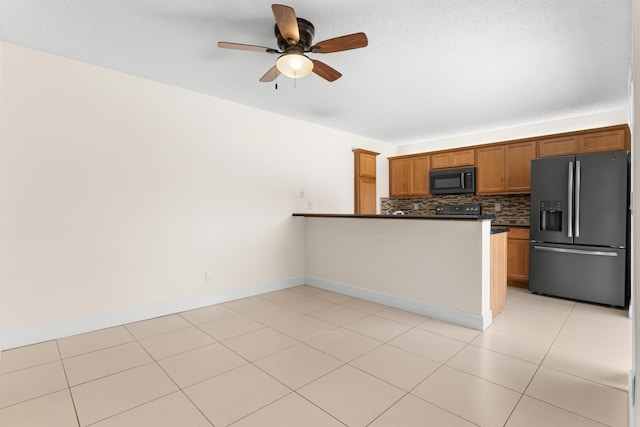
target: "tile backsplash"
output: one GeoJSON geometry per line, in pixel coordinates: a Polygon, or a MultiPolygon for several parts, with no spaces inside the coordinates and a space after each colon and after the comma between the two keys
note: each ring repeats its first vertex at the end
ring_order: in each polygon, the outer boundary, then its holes
{"type": "Polygon", "coordinates": [[[496,219],[494,223],[498,224],[521,225],[529,225],[530,207],[530,195],[494,195],[490,196],[468,195],[449,195],[437,196],[430,198],[417,198],[413,199],[409,198],[381,198],[381,214],[389,214],[395,211],[400,210],[409,215],[431,215],[436,213],[436,207],[442,205],[453,205],[476,204],[481,205],[481,213],[484,215],[495,215],[496,219]],[[500,204],[500,211],[496,211],[496,204],[500,204]]]}

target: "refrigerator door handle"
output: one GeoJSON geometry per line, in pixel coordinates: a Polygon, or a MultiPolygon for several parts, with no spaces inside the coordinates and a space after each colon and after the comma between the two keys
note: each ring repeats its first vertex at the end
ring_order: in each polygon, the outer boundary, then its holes
{"type": "Polygon", "coordinates": [[[568,232],[567,237],[572,238],[573,236],[573,187],[574,187],[573,183],[574,173],[573,174],[574,165],[573,161],[570,161],[568,171],[568,217],[567,215],[568,232]]]}
{"type": "Polygon", "coordinates": [[[615,252],[596,251],[592,251],[573,249],[557,248],[538,246],[534,246],[534,250],[553,252],[566,253],[573,254],[586,255],[603,256],[612,257],[616,257],[619,255],[615,252]]]}
{"type": "Polygon", "coordinates": [[[575,182],[576,180],[575,189],[575,236],[576,238],[580,237],[580,202],[581,170],[581,162],[576,160],[576,165],[575,182]]]}

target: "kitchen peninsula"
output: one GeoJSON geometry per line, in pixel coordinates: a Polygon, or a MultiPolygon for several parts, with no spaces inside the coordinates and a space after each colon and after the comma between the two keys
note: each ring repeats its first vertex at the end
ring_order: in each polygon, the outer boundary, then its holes
{"type": "Polygon", "coordinates": [[[454,218],[439,215],[415,216],[328,214],[292,214],[305,222],[306,240],[306,278],[307,284],[392,306],[479,330],[487,329],[493,319],[502,309],[506,292],[506,233],[492,234],[491,216],[465,217],[458,216],[454,218]]]}

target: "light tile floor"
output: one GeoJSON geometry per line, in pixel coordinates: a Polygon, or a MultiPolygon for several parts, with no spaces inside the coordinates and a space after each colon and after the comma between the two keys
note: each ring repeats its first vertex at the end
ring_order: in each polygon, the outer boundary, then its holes
{"type": "Polygon", "coordinates": [[[511,426],[627,426],[627,374],[631,365],[631,323],[625,311],[533,295],[522,289],[509,288],[505,312],[484,333],[389,307],[308,286],[301,286],[254,297],[7,351],[2,354],[0,369],[0,427],[57,427],[86,426],[106,427],[295,426],[511,426]]]}

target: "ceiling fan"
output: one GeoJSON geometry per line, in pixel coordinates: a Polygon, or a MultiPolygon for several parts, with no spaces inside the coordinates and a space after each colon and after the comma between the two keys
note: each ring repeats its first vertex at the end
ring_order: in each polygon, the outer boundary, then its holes
{"type": "Polygon", "coordinates": [[[342,74],[323,62],[307,57],[304,53],[323,54],[337,52],[365,47],[369,44],[365,34],[361,32],[325,40],[312,45],[315,29],[312,23],[304,19],[296,17],[294,9],[286,5],[272,4],[272,10],[276,21],[275,34],[278,46],[280,50],[267,47],[218,41],[219,48],[263,52],[280,55],[275,65],[260,78],[259,82],[271,82],[281,73],[292,78],[298,78],[306,76],[312,71],[319,76],[330,82],[334,81],[340,78],[342,74]]]}

